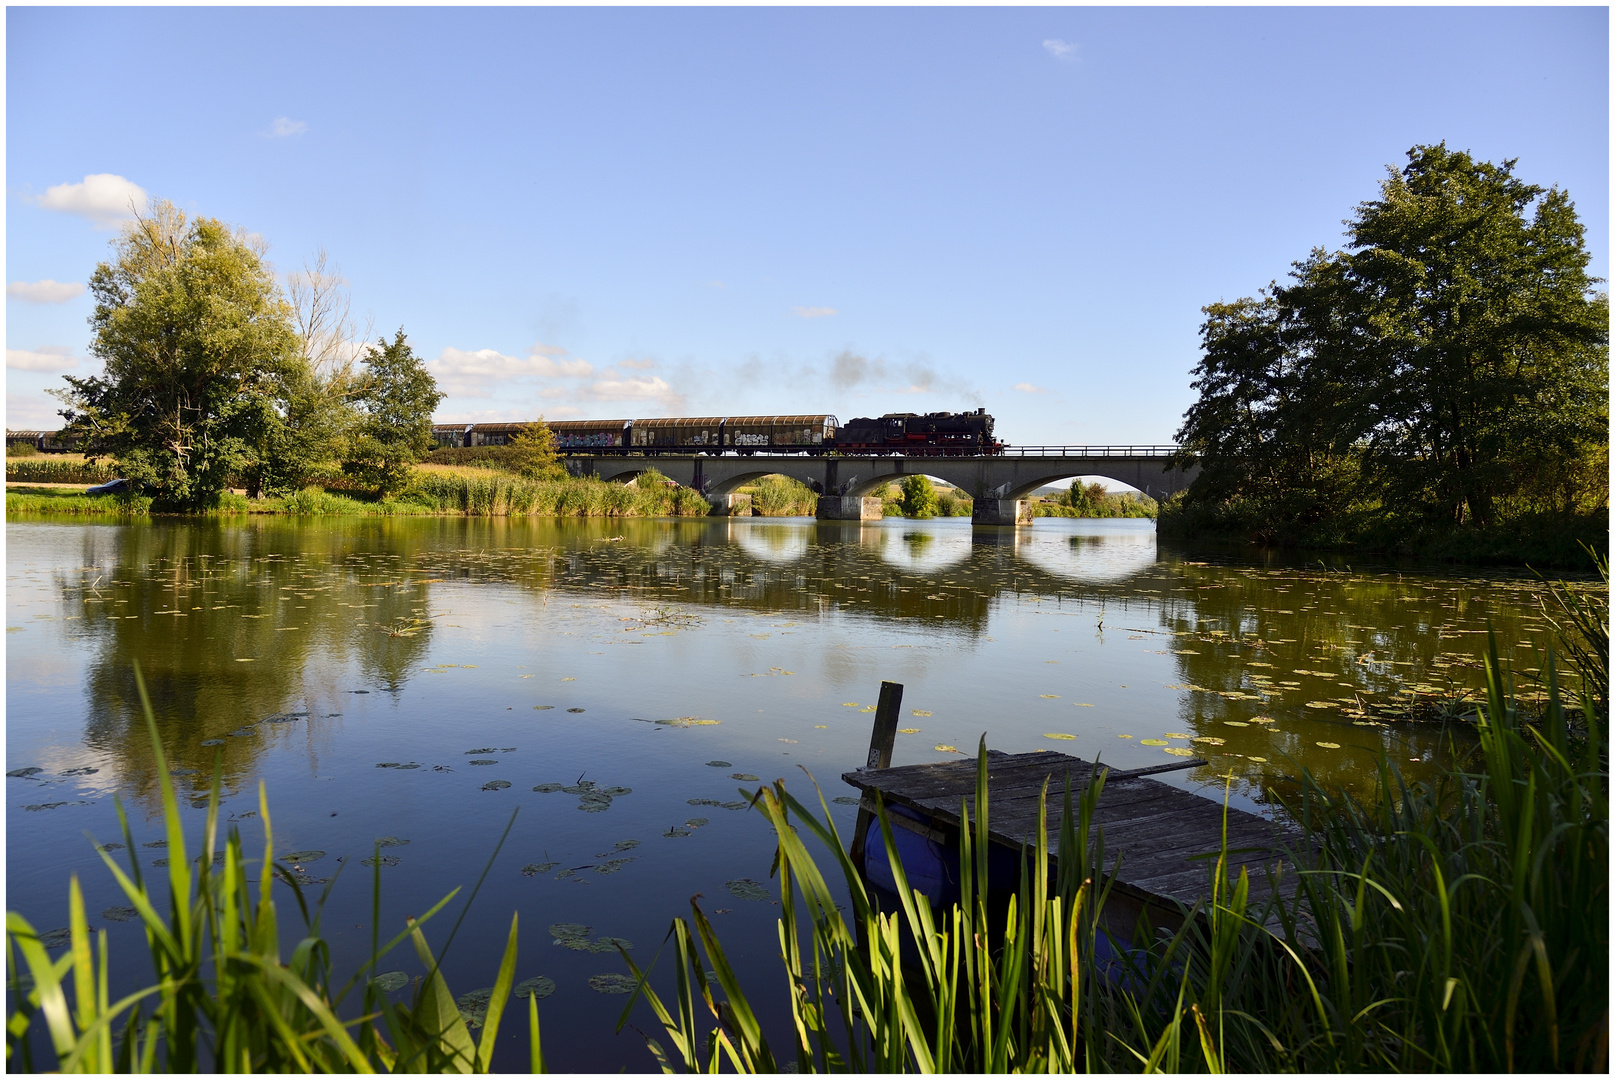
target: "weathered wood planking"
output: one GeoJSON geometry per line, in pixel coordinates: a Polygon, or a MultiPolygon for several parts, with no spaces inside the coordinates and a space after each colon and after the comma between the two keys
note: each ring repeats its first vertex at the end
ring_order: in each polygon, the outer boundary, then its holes
{"type": "MultiPolygon", "coordinates": [[[[1280,868],[1279,848],[1294,837],[1290,831],[1256,815],[1230,807],[1219,804],[1145,776],[1129,776],[1112,771],[1099,800],[1093,824],[1103,838],[1106,871],[1121,859],[1114,877],[1116,889],[1149,906],[1170,909],[1172,902],[1190,906],[1207,895],[1211,863],[1222,846],[1225,826],[1230,864],[1249,871],[1251,904],[1260,904],[1270,892],[1267,870],[1280,868]]],[[[1074,807],[1093,771],[1092,763],[1057,752],[988,755],[989,833],[995,842],[1014,848],[1035,846],[1039,798],[1047,781],[1048,844],[1052,861],[1057,847],[1066,783],[1070,783],[1074,807]]],[[[956,834],[962,802],[974,815],[977,771],[974,759],[848,772],[842,778],[862,791],[867,806],[877,790],[887,805],[903,805],[925,813],[936,825],[956,834]]]]}

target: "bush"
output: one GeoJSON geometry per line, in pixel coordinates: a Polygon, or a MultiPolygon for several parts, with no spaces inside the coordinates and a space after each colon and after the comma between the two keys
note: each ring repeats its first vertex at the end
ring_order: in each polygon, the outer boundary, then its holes
{"type": "Polygon", "coordinates": [[[901,483],[898,504],[903,517],[919,519],[935,517],[938,509],[938,500],[934,486],[930,478],[924,475],[917,474],[905,476],[901,483]]]}
{"type": "Polygon", "coordinates": [[[6,448],[6,458],[21,458],[38,456],[40,452],[37,446],[31,442],[18,442],[12,443],[8,442],[6,448]]]}
{"type": "Polygon", "coordinates": [[[740,493],[749,493],[752,497],[752,505],[755,515],[769,517],[794,516],[811,516],[816,512],[818,496],[806,485],[790,477],[775,474],[763,477],[754,483],[740,489],[740,493]]]}

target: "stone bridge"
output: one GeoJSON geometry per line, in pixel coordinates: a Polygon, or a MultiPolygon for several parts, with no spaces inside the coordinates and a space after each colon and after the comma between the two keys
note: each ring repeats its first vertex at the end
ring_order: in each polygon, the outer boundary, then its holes
{"type": "Polygon", "coordinates": [[[1197,470],[1170,468],[1169,460],[1176,446],[1131,446],[1011,447],[999,456],[916,456],[702,455],[572,454],[564,458],[568,470],[575,476],[594,476],[607,481],[628,482],[651,466],[680,484],[702,492],[713,502],[715,514],[739,510],[735,490],[768,474],[783,474],[801,482],[820,495],[816,516],[822,520],[869,520],[881,517],[880,498],[870,494],[909,475],[923,473],[963,489],[973,500],[973,522],[991,525],[1019,525],[1032,523],[1026,496],[1038,488],[1073,477],[1093,475],[1127,484],[1159,500],[1189,486],[1197,470]]]}

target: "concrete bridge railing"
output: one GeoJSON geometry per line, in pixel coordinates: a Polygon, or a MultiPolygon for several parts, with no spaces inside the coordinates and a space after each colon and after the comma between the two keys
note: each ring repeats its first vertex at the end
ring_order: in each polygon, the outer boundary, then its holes
{"type": "Polygon", "coordinates": [[[1036,489],[1074,476],[1095,475],[1127,484],[1159,500],[1189,486],[1197,469],[1171,469],[1168,461],[1176,446],[1010,447],[1001,455],[974,457],[917,456],[695,455],[569,455],[564,459],[572,474],[625,483],[652,466],[682,485],[698,490],[714,502],[716,513],[729,512],[735,490],[770,473],[794,477],[820,495],[817,517],[824,520],[869,520],[881,517],[880,500],[871,493],[914,473],[935,477],[967,492],[974,501],[973,520],[979,524],[1014,525],[1031,523],[1026,496],[1036,489]]]}

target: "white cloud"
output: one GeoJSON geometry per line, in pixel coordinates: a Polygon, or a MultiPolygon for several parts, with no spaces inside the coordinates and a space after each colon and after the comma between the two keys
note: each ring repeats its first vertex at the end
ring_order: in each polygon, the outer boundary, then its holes
{"type": "Polygon", "coordinates": [[[37,282],[13,281],[7,285],[7,295],[29,303],[42,304],[59,304],[64,303],[80,295],[86,287],[81,283],[75,282],[61,283],[47,278],[37,282]]]}
{"type": "Polygon", "coordinates": [[[658,364],[654,359],[644,359],[640,360],[628,359],[617,362],[616,366],[622,368],[630,370],[647,370],[653,368],[658,364]]]}
{"type": "Polygon", "coordinates": [[[1027,382],[1022,382],[1014,385],[1013,389],[1020,392],[1031,394],[1041,394],[1046,392],[1045,388],[1039,387],[1027,382]]]}
{"type": "Polygon", "coordinates": [[[306,122],[292,119],[281,115],[273,121],[267,134],[270,137],[288,137],[302,134],[307,131],[308,126],[306,122]]]}
{"type": "Polygon", "coordinates": [[[445,393],[453,397],[492,397],[499,383],[528,378],[582,378],[594,374],[594,366],[585,360],[559,358],[556,354],[565,352],[555,347],[539,345],[525,358],[510,356],[491,349],[469,351],[446,347],[437,359],[425,364],[445,393]]]}
{"type": "Polygon", "coordinates": [[[811,319],[832,316],[837,314],[837,310],[829,307],[804,307],[798,306],[793,309],[798,318],[811,319]]]}
{"type": "Polygon", "coordinates": [[[41,394],[25,394],[8,392],[6,399],[6,427],[15,430],[58,430],[63,421],[56,411],[58,407],[41,394]]]}
{"type": "Polygon", "coordinates": [[[13,370],[52,373],[68,370],[78,365],[78,359],[72,356],[70,348],[59,346],[42,346],[36,351],[6,349],[6,368],[13,370]]]}
{"type": "Polygon", "coordinates": [[[1076,46],[1060,39],[1045,39],[1042,43],[1043,47],[1058,60],[1069,61],[1074,57],[1076,46]]]}
{"type": "Polygon", "coordinates": [[[44,194],[31,200],[37,205],[48,210],[78,214],[87,218],[98,228],[109,229],[133,216],[133,211],[144,210],[148,200],[147,192],[124,177],[113,174],[91,174],[79,183],[66,183],[49,187],[44,194]]]}
{"type": "Polygon", "coordinates": [[[653,376],[595,380],[583,389],[583,396],[590,400],[602,402],[631,401],[652,401],[667,411],[675,414],[683,409],[685,400],[684,395],[678,393],[662,378],[653,376]]]}

